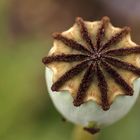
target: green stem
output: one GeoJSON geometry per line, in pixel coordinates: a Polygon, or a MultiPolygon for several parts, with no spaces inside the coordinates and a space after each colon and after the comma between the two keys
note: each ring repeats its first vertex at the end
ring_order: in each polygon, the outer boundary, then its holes
{"type": "Polygon", "coordinates": [[[79,126],[75,126],[74,131],[73,129],[72,140],[97,140],[98,134],[93,135],[83,130],[83,127],[79,126]]]}

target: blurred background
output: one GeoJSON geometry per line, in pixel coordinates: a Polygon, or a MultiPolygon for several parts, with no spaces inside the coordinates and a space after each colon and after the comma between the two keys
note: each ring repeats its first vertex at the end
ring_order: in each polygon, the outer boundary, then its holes
{"type": "MultiPolygon", "coordinates": [[[[45,66],[41,62],[42,57],[46,56],[52,44],[51,34],[56,31],[62,31],[66,30],[72,26],[76,16],[80,16],[87,20],[98,20],[105,15],[110,17],[113,25],[122,27],[128,24],[132,29],[132,39],[139,44],[140,44],[140,1],[138,0],[75,0],[68,0],[70,1],[62,0],[0,0],[0,140],[71,140],[73,136],[73,124],[63,122],[60,114],[55,109],[48,95],[44,75],[45,66]]],[[[110,139],[117,140],[123,139],[132,140],[137,140],[140,136],[140,97],[137,102],[129,114],[119,122],[102,130],[99,136],[98,140],[106,140],[110,139]]]]}

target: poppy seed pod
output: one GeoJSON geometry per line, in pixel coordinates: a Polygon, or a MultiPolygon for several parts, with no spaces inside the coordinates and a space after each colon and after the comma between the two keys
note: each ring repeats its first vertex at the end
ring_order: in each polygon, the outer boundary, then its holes
{"type": "Polygon", "coordinates": [[[84,21],[82,18],[78,17],[75,24],[67,31],[60,33],[53,33],[54,40],[54,44],[47,57],[44,57],[42,61],[47,66],[46,71],[46,77],[48,89],[51,98],[54,104],[60,113],[68,120],[76,124],[79,124],[83,126],[85,130],[86,130],[93,134],[100,131],[100,129],[117,121],[127,114],[131,108],[134,104],[138,96],[140,89],[140,78],[139,80],[140,72],[140,47],[131,41],[130,34],[130,27],[118,28],[114,27],[110,22],[110,19],[107,17],[103,17],[100,21],[96,21],[92,22],[84,21]]]}

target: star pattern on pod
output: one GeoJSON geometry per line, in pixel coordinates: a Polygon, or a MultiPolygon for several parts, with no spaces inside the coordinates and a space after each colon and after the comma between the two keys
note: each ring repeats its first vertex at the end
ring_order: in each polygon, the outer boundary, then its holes
{"type": "Polygon", "coordinates": [[[53,34],[53,38],[60,41],[66,45],[66,46],[78,51],[79,52],[81,53],[76,54],[63,54],[48,56],[43,58],[42,60],[45,65],[54,62],[69,62],[67,63],[75,62],[79,62],[69,70],[65,72],[62,76],[53,83],[52,88],[51,86],[52,91],[59,91],[59,90],[67,81],[71,79],[75,76],[79,74],[83,71],[85,71],[84,75],[83,76],[76,95],[73,102],[74,106],[79,106],[84,103],[84,99],[86,96],[88,90],[93,81],[93,80],[96,75],[98,82],[98,87],[100,91],[101,95],[101,102],[102,109],[106,111],[110,108],[110,105],[108,99],[108,84],[107,79],[104,74],[103,69],[115,82],[117,84],[122,88],[125,94],[125,95],[132,96],[134,91],[133,90],[133,89],[124,79],[114,68],[119,68],[128,71],[130,71],[135,74],[139,76],[140,76],[140,68],[133,65],[127,62],[123,61],[118,57],[123,56],[127,56],[131,54],[138,53],[140,53],[140,46],[136,46],[120,48],[113,48],[113,46],[120,42],[122,39],[130,33],[130,29],[131,28],[127,27],[122,28],[119,32],[110,37],[103,45],[102,41],[105,36],[106,29],[110,21],[109,17],[104,17],[101,19],[100,26],[97,32],[94,44],[88,30],[83,19],[79,17],[77,18],[76,19],[76,23],[80,29],[80,33],[82,38],[86,43],[87,47],[77,42],[76,40],[67,38],[60,33],[55,33],[53,34]]]}

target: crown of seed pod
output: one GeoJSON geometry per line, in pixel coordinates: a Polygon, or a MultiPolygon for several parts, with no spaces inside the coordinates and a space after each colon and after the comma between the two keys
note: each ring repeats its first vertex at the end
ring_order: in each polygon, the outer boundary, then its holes
{"type": "Polygon", "coordinates": [[[130,109],[136,100],[139,92],[140,79],[137,78],[140,76],[140,47],[131,41],[130,34],[130,27],[119,28],[113,27],[108,17],[103,17],[100,21],[96,21],[92,22],[84,21],[82,18],[78,17],[75,24],[69,30],[62,33],[53,33],[54,45],[50,51],[48,56],[43,58],[43,63],[49,68],[46,68],[46,76],[48,88],[51,97],[56,107],[63,116],[68,120],[77,124],[83,125],[85,130],[89,131],[91,133],[95,133],[99,131],[103,126],[109,125],[118,120],[126,114],[130,109]]]}

